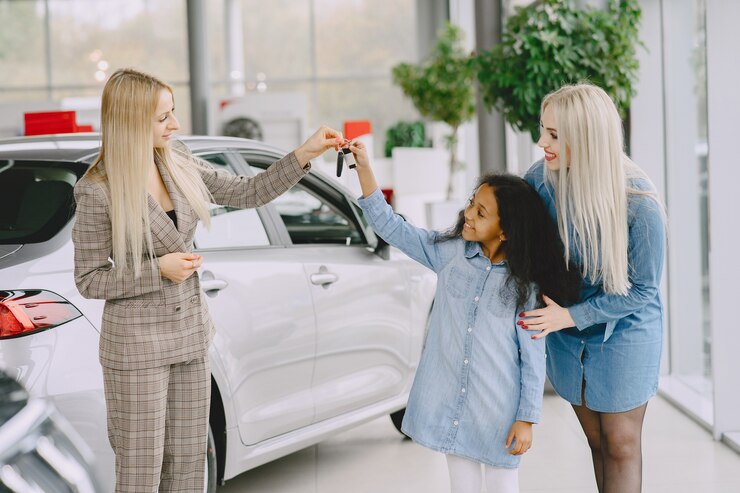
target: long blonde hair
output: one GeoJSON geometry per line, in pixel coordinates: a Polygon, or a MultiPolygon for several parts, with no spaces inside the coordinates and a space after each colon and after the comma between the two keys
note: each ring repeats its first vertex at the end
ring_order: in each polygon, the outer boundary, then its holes
{"type": "Polygon", "coordinates": [[[654,199],[663,214],[663,208],[652,184],[645,173],[627,157],[623,150],[624,139],[621,120],[616,107],[610,97],[600,88],[590,84],[583,83],[564,86],[545,97],[542,103],[542,112],[548,107],[552,108],[556,122],[560,147],[561,165],[558,171],[545,170],[545,179],[554,186],[558,227],[565,247],[566,263],[570,260],[570,242],[574,241],[581,258],[581,270],[584,277],[592,282],[602,281],[604,292],[626,295],[631,286],[629,279],[628,242],[628,195],[646,195],[654,199]],[[635,179],[646,180],[651,185],[649,190],[636,189],[631,183],[635,179]],[[569,233],[569,224],[573,230],[573,239],[569,233]]]}
{"type": "Polygon", "coordinates": [[[99,162],[105,163],[107,196],[112,230],[112,257],[116,271],[120,274],[133,268],[136,278],[141,275],[141,263],[145,255],[152,259],[154,254],[148,206],[147,182],[154,161],[165,167],[172,180],[198,217],[208,226],[211,222],[207,203],[210,199],[210,195],[198,171],[199,162],[185,153],[174,151],[169,147],[154,148],[153,137],[154,116],[161,91],[166,90],[173,94],[171,86],[152,76],[132,69],[122,69],[113,73],[103,89],[101,109],[102,146],[97,159],[87,172],[94,175],[99,162]]]}

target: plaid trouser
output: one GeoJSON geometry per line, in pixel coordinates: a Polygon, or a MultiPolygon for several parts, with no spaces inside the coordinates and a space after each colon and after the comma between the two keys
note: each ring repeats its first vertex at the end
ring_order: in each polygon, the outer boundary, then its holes
{"type": "Polygon", "coordinates": [[[210,400],[210,368],[207,356],[188,362],[147,369],[125,370],[103,369],[109,438],[116,457],[116,493],[136,493],[203,492],[210,400]]]}

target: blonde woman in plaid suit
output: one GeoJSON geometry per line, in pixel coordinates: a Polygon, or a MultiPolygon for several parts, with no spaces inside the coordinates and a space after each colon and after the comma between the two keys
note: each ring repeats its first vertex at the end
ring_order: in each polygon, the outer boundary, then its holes
{"type": "Polygon", "coordinates": [[[101,329],[99,356],[103,370],[109,438],[116,457],[116,492],[199,492],[203,490],[210,398],[210,373],[207,350],[215,330],[200,289],[197,272],[203,258],[191,252],[197,220],[209,225],[208,201],[239,208],[258,207],[283,194],[310,170],[310,161],[343,141],[340,133],[323,126],[305,143],[256,177],[233,176],[214,170],[171,141],[180,126],[174,114],[173,88],[150,75],[125,68],[113,74],[103,90],[101,115],[102,145],[99,157],[75,188],[77,211],[73,234],[75,250],[75,282],[82,296],[106,300],[101,329]]]}

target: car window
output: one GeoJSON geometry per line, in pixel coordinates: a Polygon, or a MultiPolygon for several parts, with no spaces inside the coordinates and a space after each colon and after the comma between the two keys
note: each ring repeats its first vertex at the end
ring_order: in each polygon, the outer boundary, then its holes
{"type": "MultiPolygon", "coordinates": [[[[208,230],[199,222],[194,237],[195,248],[200,249],[212,249],[263,246],[271,244],[260,217],[256,209],[239,209],[210,203],[211,225],[208,230]]],[[[214,168],[226,171],[232,174],[236,173],[224,155],[220,153],[212,153],[198,156],[210,163],[214,168]]]]}
{"type": "MultiPolygon", "coordinates": [[[[366,244],[364,236],[360,229],[349,202],[342,196],[332,197],[322,193],[318,187],[312,187],[305,179],[271,202],[280,215],[293,244],[338,244],[349,245],[366,244]]],[[[257,175],[265,170],[259,165],[249,165],[257,175]]]]}
{"type": "Polygon", "coordinates": [[[26,161],[0,160],[0,244],[21,244],[45,242],[55,236],[73,218],[75,207],[73,188],[88,166],[83,164],[46,161],[26,161]]]}

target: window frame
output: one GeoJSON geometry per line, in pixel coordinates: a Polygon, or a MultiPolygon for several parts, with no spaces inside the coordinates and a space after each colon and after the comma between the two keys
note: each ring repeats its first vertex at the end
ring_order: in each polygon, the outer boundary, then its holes
{"type": "MultiPolygon", "coordinates": [[[[338,184],[334,185],[318,173],[312,172],[301,179],[299,184],[309,192],[318,195],[320,199],[327,202],[341,212],[352,221],[362,238],[361,242],[348,245],[336,243],[293,243],[286,227],[276,208],[272,203],[263,207],[270,210],[273,218],[284,236],[286,245],[293,247],[337,247],[341,248],[358,247],[374,251],[378,245],[378,239],[374,232],[365,221],[358,216],[355,209],[359,207],[355,199],[340,189],[338,184]]],[[[280,157],[265,153],[246,150],[241,150],[237,153],[243,161],[246,168],[254,167],[265,169],[280,157]]]]}
{"type": "MultiPolygon", "coordinates": [[[[269,245],[253,245],[227,246],[203,248],[199,247],[194,237],[193,246],[194,251],[205,252],[266,249],[279,247],[284,247],[284,239],[280,233],[279,229],[275,227],[275,222],[270,212],[261,207],[255,209],[269,241],[269,245]]],[[[238,153],[232,149],[225,147],[215,147],[211,148],[198,149],[192,153],[197,157],[206,161],[213,166],[220,166],[209,161],[204,157],[216,154],[222,155],[235,176],[245,175],[248,176],[254,176],[249,168],[244,166],[244,164],[238,153]]]]}

